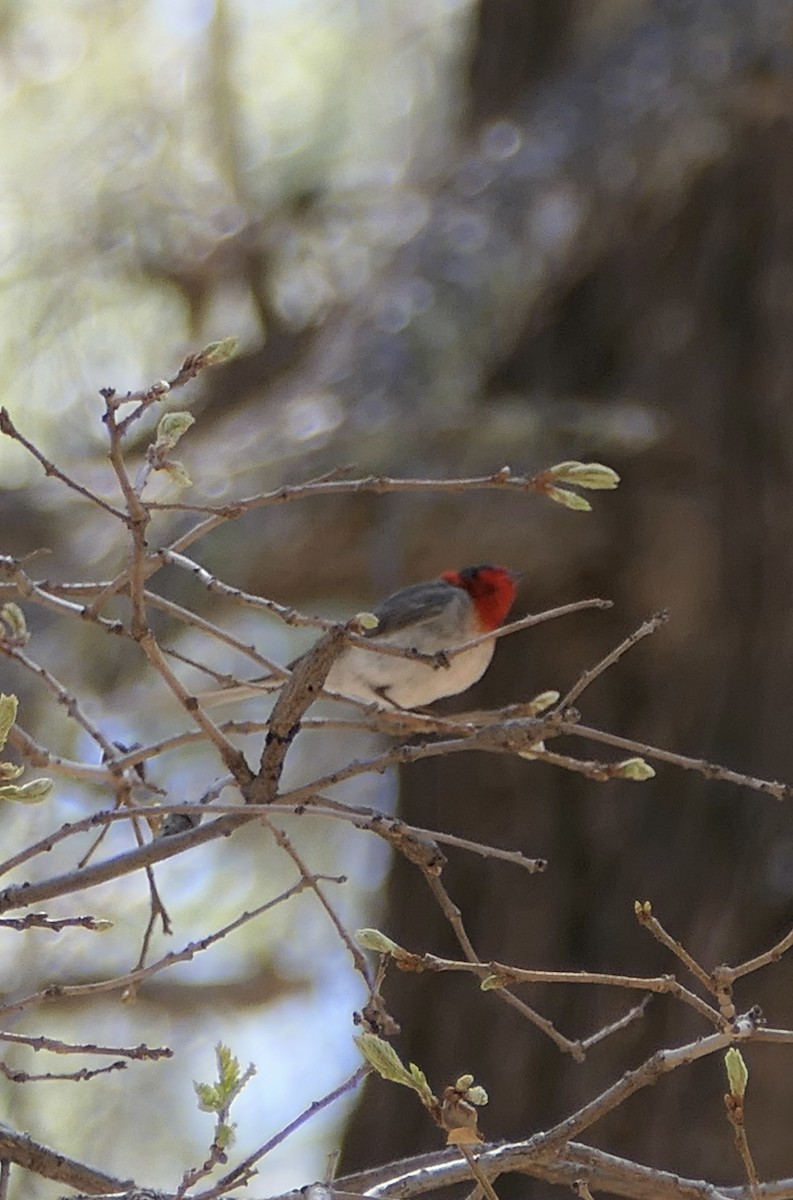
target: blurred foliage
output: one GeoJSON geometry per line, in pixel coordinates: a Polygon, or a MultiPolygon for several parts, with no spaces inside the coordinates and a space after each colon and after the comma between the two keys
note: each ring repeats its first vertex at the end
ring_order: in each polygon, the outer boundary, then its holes
{"type": "MultiPolygon", "coordinates": [[[[362,290],[386,252],[410,235],[413,220],[398,196],[410,168],[445,156],[454,90],[449,68],[459,54],[470,1],[340,3],[336,0],[66,0],[9,0],[0,12],[0,351],[4,366],[5,402],[36,418],[31,430],[72,451],[98,445],[98,434],[74,418],[102,382],[135,388],[163,371],[163,349],[176,356],[201,340],[234,332],[251,348],[262,344],[271,322],[299,329],[318,321],[336,302],[362,290]]],[[[31,465],[13,447],[1,446],[4,486],[31,478],[31,465]]]]}

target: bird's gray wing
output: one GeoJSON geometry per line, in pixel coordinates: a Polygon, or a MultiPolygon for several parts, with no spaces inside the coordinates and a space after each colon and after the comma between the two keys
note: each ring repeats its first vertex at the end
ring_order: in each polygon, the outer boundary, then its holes
{"type": "Polygon", "coordinates": [[[450,591],[458,591],[452,585],[441,579],[427,583],[410,585],[398,591],[381,602],[372,610],[379,622],[378,627],[367,634],[367,636],[384,636],[414,624],[436,617],[449,605],[450,591]]]}
{"type": "MultiPolygon", "coordinates": [[[[440,580],[407,586],[388,597],[371,610],[377,616],[379,624],[375,630],[363,630],[363,636],[370,637],[386,636],[406,627],[437,616],[448,606],[451,591],[460,591],[453,585],[440,580]]],[[[287,664],[288,669],[292,670],[303,657],[302,655],[287,664]]]]}

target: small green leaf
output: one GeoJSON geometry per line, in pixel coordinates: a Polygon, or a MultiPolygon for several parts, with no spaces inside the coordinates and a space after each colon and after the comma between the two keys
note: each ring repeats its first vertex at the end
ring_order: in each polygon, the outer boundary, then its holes
{"type": "Polygon", "coordinates": [[[369,928],[365,928],[356,931],[354,935],[355,939],[362,948],[385,954],[391,954],[401,949],[396,943],[378,930],[369,928]]]}
{"type": "Polygon", "coordinates": [[[24,770],[23,766],[0,761],[0,782],[5,782],[12,781],[20,777],[24,770]]]}
{"type": "Polygon", "coordinates": [[[224,1151],[232,1145],[235,1139],[235,1134],[236,1124],[220,1123],[216,1128],[214,1140],[217,1146],[224,1151]]]}
{"type": "Polygon", "coordinates": [[[195,418],[188,412],[184,411],[165,413],[158,423],[155,443],[156,447],[170,450],[174,448],[180,439],[195,422],[195,418]]]}
{"type": "Polygon", "coordinates": [[[16,719],[18,705],[18,701],[16,695],[10,695],[0,694],[0,750],[5,744],[10,730],[16,719]]]}
{"type": "Polygon", "coordinates": [[[243,1074],[239,1062],[226,1044],[219,1042],[215,1047],[218,1078],[214,1084],[194,1082],[193,1086],[199,1101],[199,1108],[203,1111],[214,1112],[224,1119],[229,1107],[255,1073],[255,1067],[251,1064],[243,1074]]]}
{"type": "Polygon", "coordinates": [[[356,1043],[367,1061],[383,1078],[412,1087],[412,1081],[408,1072],[402,1063],[393,1047],[375,1034],[364,1032],[355,1039],[356,1043]]]}
{"type": "Polygon", "coordinates": [[[424,1104],[430,1104],[434,1102],[435,1098],[430,1088],[424,1072],[415,1064],[411,1062],[409,1065],[409,1071],[413,1086],[424,1104]]]}
{"type": "Polygon", "coordinates": [[[575,511],[591,511],[591,504],[583,497],[566,489],[554,487],[550,487],[545,490],[545,494],[553,501],[575,511]]]}
{"type": "Polygon", "coordinates": [[[374,613],[367,611],[363,611],[356,614],[354,618],[354,622],[366,631],[371,631],[377,629],[380,623],[378,618],[374,613]]]}
{"type": "Polygon", "coordinates": [[[737,1099],[743,1100],[748,1082],[749,1075],[747,1067],[739,1049],[732,1047],[725,1052],[725,1064],[731,1096],[737,1099]]]}
{"type": "Polygon", "coordinates": [[[222,364],[235,356],[238,346],[238,339],[232,335],[223,339],[209,343],[200,353],[199,357],[209,366],[222,364]]]}
{"type": "Polygon", "coordinates": [[[183,464],[176,460],[166,460],[157,469],[166,472],[171,482],[179,488],[183,488],[192,486],[192,479],[183,464]]]}
{"type": "Polygon", "coordinates": [[[216,1088],[212,1085],[194,1081],[193,1086],[199,1101],[199,1110],[207,1112],[217,1112],[221,1105],[216,1088]]]}
{"type": "Polygon", "coordinates": [[[620,481],[620,477],[612,468],[599,463],[586,463],[575,461],[567,461],[550,468],[547,474],[557,481],[576,485],[584,488],[602,490],[611,490],[616,488],[620,481]]]}
{"type": "Polygon", "coordinates": [[[239,1062],[228,1046],[219,1042],[215,1048],[218,1071],[218,1080],[217,1087],[218,1093],[226,1103],[231,1099],[239,1084],[241,1074],[239,1062]]]}
{"type": "Polygon", "coordinates": [[[7,800],[19,803],[30,804],[39,803],[49,796],[53,788],[53,780],[44,778],[40,778],[21,785],[11,784],[0,786],[0,800],[7,800]]]}
{"type": "Polygon", "coordinates": [[[560,698],[560,692],[553,690],[549,690],[536,695],[529,703],[529,708],[532,714],[538,714],[548,709],[558,702],[560,698]]]}
{"type": "Polygon", "coordinates": [[[5,639],[16,645],[24,645],[29,641],[30,636],[22,609],[15,602],[7,602],[0,609],[0,621],[8,629],[9,637],[5,639]]]}
{"type": "Polygon", "coordinates": [[[476,1106],[483,1106],[489,1103],[489,1099],[487,1091],[481,1085],[476,1085],[468,1088],[466,1095],[466,1099],[472,1104],[476,1106]]]}
{"type": "Polygon", "coordinates": [[[417,1090],[416,1082],[410,1072],[405,1068],[393,1047],[375,1034],[364,1032],[355,1039],[356,1043],[365,1059],[382,1078],[392,1081],[417,1090]]]}
{"type": "Polygon", "coordinates": [[[496,990],[504,987],[505,985],[504,981],[496,975],[488,975],[482,979],[480,986],[480,990],[486,991],[491,990],[496,990]]]}
{"type": "Polygon", "coordinates": [[[652,766],[640,757],[633,757],[616,764],[613,773],[614,777],[627,779],[635,781],[646,781],[655,777],[656,773],[652,766]]]}

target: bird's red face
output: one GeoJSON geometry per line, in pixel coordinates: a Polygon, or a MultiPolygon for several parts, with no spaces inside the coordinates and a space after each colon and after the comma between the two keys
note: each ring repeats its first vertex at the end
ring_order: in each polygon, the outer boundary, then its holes
{"type": "Polygon", "coordinates": [[[458,570],[447,570],[439,576],[447,582],[468,592],[474,602],[482,632],[489,631],[499,627],[505,619],[514,601],[516,590],[516,583],[520,575],[501,566],[481,565],[458,570]]]}

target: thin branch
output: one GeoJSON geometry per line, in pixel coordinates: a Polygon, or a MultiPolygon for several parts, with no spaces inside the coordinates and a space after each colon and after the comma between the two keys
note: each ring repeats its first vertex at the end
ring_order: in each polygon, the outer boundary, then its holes
{"type": "Polygon", "coordinates": [[[748,1142],[744,1120],[744,1106],[742,1101],[728,1092],[724,1097],[725,1111],[733,1132],[736,1149],[745,1169],[751,1193],[753,1200],[759,1200],[760,1192],[760,1182],[748,1142]]]}
{"type": "Polygon", "coordinates": [[[600,1030],[580,1041],[584,1050],[587,1051],[615,1033],[620,1031],[636,1020],[642,1017],[652,999],[652,993],[647,993],[640,1002],[614,1021],[607,1024],[600,1030]]]}
{"type": "MultiPolygon", "coordinates": [[[[450,898],[440,879],[425,868],[422,872],[441,910],[448,921],[468,961],[458,965],[464,970],[469,969],[482,980],[492,974],[490,966],[480,961],[464,927],[460,911],[450,898]]],[[[583,1061],[584,1055],[580,1043],[560,1033],[552,1022],[506,988],[498,989],[499,998],[517,1011],[539,1029],[563,1052],[568,1054],[577,1062],[583,1061]]],[[[420,960],[423,967],[429,959],[437,963],[447,960],[435,959],[433,955],[411,956],[420,960]]],[[[402,969],[405,963],[401,955],[395,957],[396,965],[402,969]]]]}
{"type": "Polygon", "coordinates": [[[91,1167],[35,1140],[26,1133],[19,1133],[4,1123],[0,1123],[0,1159],[12,1163],[41,1176],[94,1195],[99,1194],[104,1195],[112,1191],[123,1194],[133,1186],[133,1180],[122,1180],[91,1167]]]}
{"type": "Polygon", "coordinates": [[[11,1082],[18,1083],[65,1081],[74,1082],[84,1082],[89,1081],[100,1075],[114,1073],[127,1067],[126,1061],[118,1060],[104,1067],[92,1068],[81,1068],[72,1072],[48,1072],[33,1074],[18,1069],[12,1068],[0,1060],[0,1073],[11,1082]]]}
{"type": "Polygon", "coordinates": [[[672,953],[691,974],[697,979],[700,984],[714,995],[716,991],[713,978],[663,926],[647,907],[640,902],[636,902],[636,915],[640,925],[648,930],[657,941],[672,953]]]}
{"type": "Polygon", "coordinates": [[[301,485],[283,486],[274,491],[242,499],[234,503],[221,506],[192,506],[179,504],[151,503],[151,510],[205,512],[211,514],[173,541],[167,549],[174,553],[182,553],[192,545],[223,524],[257,508],[280,505],[309,498],[316,499],[334,495],[370,493],[379,494],[422,491],[462,493],[468,491],[495,489],[540,493],[548,485],[540,482],[540,476],[530,478],[512,474],[508,467],[490,475],[453,480],[405,480],[372,476],[358,479],[326,480],[312,481],[301,485]]]}
{"type": "MultiPolygon", "coordinates": [[[[204,633],[213,639],[229,646],[247,657],[257,665],[270,672],[277,678],[287,678],[289,673],[277,664],[259,653],[253,645],[245,643],[220,627],[188,609],[147,589],[145,596],[147,604],[204,633]]],[[[164,651],[173,654],[171,649],[164,651]]]]}
{"type": "Polygon", "coordinates": [[[494,1189],[492,1184],[480,1166],[478,1159],[466,1145],[460,1145],[460,1150],[467,1162],[472,1175],[478,1184],[481,1191],[488,1200],[498,1200],[498,1197],[494,1189]]]}
{"type": "Polygon", "coordinates": [[[488,979],[492,991],[517,983],[544,984],[595,985],[640,990],[671,995],[688,1005],[712,1025],[722,1030],[723,1023],[718,1012],[682,985],[672,976],[647,977],[618,975],[613,973],[585,971],[562,971],[527,969],[510,966],[493,961],[486,963],[474,960],[461,961],[444,958],[429,953],[417,954],[400,947],[393,955],[397,966],[408,971],[427,971],[472,973],[488,979]]]}
{"type": "MultiPolygon", "coordinates": [[[[374,980],[367,960],[325,896],[318,882],[322,877],[310,872],[285,832],[269,820],[268,816],[262,816],[261,821],[270,831],[279,847],[291,858],[300,873],[304,886],[314,893],[351,957],[355,968],[363,979],[374,999],[375,987],[374,980]]],[[[342,882],[341,877],[333,882],[342,882]]]]}
{"type": "Polygon", "coordinates": [[[600,676],[613,665],[638,642],[653,633],[668,620],[668,612],[662,611],[644,622],[639,627],[593,667],[584,671],[577,682],[560,701],[558,706],[561,712],[572,706],[586,689],[600,676]]]}
{"type": "Polygon", "coordinates": [[[782,782],[762,780],[701,759],[697,759],[661,749],[656,747],[566,720],[559,726],[559,732],[599,742],[632,754],[671,764],[685,770],[693,771],[708,779],[728,782],[770,795],[779,800],[789,799],[793,794],[793,786],[782,782]]]}
{"type": "Polygon", "coordinates": [[[241,786],[251,783],[253,777],[243,754],[232,745],[218,727],[202,710],[197,704],[194,698],[181,683],[168,664],[164,655],[151,632],[147,630],[140,636],[140,645],[152,665],[207,738],[216,748],[224,764],[241,786]]]}
{"type": "Polygon", "coordinates": [[[542,1153],[557,1149],[621,1105],[628,1097],[658,1081],[662,1076],[749,1037],[755,1028],[754,1022],[748,1022],[744,1030],[716,1032],[679,1047],[657,1051],[635,1070],[629,1071],[592,1101],[584,1105],[575,1113],[547,1131],[537,1135],[531,1140],[538,1151],[542,1153]]]}
{"type": "Polygon", "coordinates": [[[173,1057],[173,1052],[169,1047],[151,1048],[143,1044],[135,1047],[108,1047],[92,1043],[74,1044],[41,1036],[15,1034],[7,1031],[0,1031],[0,1042],[24,1045],[35,1051],[45,1050],[57,1054],[87,1054],[116,1057],[121,1056],[135,1060],[154,1060],[173,1057]]]}
{"type": "Polygon", "coordinates": [[[194,1200],[216,1200],[223,1192],[249,1178],[257,1163],[318,1113],[358,1087],[371,1069],[367,1066],[362,1066],[337,1087],[318,1100],[313,1102],[288,1124],[264,1143],[226,1175],[210,1190],[197,1194],[194,1200]]]}
{"type": "MultiPolygon", "coordinates": [[[[451,845],[488,858],[494,858],[521,867],[531,874],[543,872],[547,866],[546,859],[525,857],[522,852],[506,850],[441,832],[408,825],[375,809],[349,805],[324,797],[310,797],[310,808],[305,800],[299,804],[246,805],[210,803],[200,806],[201,816],[236,816],[242,824],[262,814],[301,815],[347,821],[362,830],[376,833],[399,850],[406,836],[451,845]]],[[[78,821],[65,824],[0,864],[0,876],[36,856],[50,851],[62,840],[109,824],[132,819],[134,810],[102,810],[78,821]]],[[[162,802],[145,808],[145,817],[154,823],[169,815],[194,816],[199,804],[162,802]]],[[[28,927],[30,917],[4,922],[15,928],[28,927]]],[[[216,831],[216,837],[228,835],[228,828],[216,831]]],[[[216,790],[220,784],[213,784],[210,793],[216,790]]]]}
{"type": "MultiPolygon", "coordinates": [[[[49,1000],[82,996],[92,996],[136,987],[143,981],[179,962],[188,962],[239,928],[309,887],[311,881],[302,877],[291,887],[276,897],[252,910],[245,912],[215,932],[185,946],[181,951],[169,953],[147,967],[140,967],[123,975],[91,983],[68,985],[52,985],[17,1001],[0,1006],[0,1018],[4,1019],[49,1000]]],[[[314,879],[340,883],[347,882],[344,876],[317,875],[314,879]]]]}
{"type": "MultiPolygon", "coordinates": [[[[613,601],[594,598],[574,602],[535,614],[531,614],[500,626],[493,630],[486,632],[443,651],[446,658],[452,658],[474,647],[553,620],[582,611],[593,609],[603,610],[613,608],[613,601]]],[[[372,649],[376,648],[369,642],[368,647],[372,649]]],[[[367,645],[364,639],[361,644],[367,645]]]]}
{"type": "MultiPolygon", "coordinates": [[[[88,915],[58,918],[51,918],[45,913],[29,913],[25,917],[0,919],[0,927],[23,931],[33,928],[38,928],[54,932],[59,932],[66,928],[78,927],[97,932],[105,932],[111,927],[112,923],[104,919],[88,915]]],[[[124,814],[127,819],[131,819],[133,814],[129,812],[124,814]]]]}
{"type": "Polygon", "coordinates": [[[110,446],[109,458],[126,503],[127,513],[124,519],[132,542],[130,562],[125,573],[129,580],[129,595],[132,608],[131,633],[136,640],[142,638],[147,631],[146,609],[144,597],[146,540],[145,535],[150,519],[146,506],[141,502],[128,475],[123,457],[122,442],[125,430],[120,427],[116,420],[116,405],[106,396],[106,410],[103,418],[108,430],[110,446]]]}
{"type": "MultiPolygon", "coordinates": [[[[20,562],[6,555],[0,555],[0,571],[13,582],[14,594],[30,600],[60,615],[88,619],[106,632],[121,636],[130,636],[122,622],[110,620],[93,615],[89,609],[49,590],[46,583],[39,584],[30,579],[20,562]]],[[[65,587],[59,591],[69,592],[65,587]]]]}
{"type": "Polygon", "coordinates": [[[718,967],[715,972],[720,980],[731,983],[742,977],[780,960],[783,956],[793,945],[793,928],[791,928],[786,935],[766,951],[733,967],[725,966],[718,967]]]}
{"type": "Polygon", "coordinates": [[[117,756],[116,749],[83,710],[76,698],[48,669],[31,659],[18,647],[12,647],[0,640],[0,651],[17,662],[28,671],[42,681],[49,691],[66,711],[69,717],[82,728],[101,750],[104,761],[109,764],[111,772],[117,756]]]}
{"type": "Polygon", "coordinates": [[[21,434],[13,423],[7,410],[3,406],[0,410],[0,432],[23,446],[27,452],[39,462],[46,476],[56,478],[70,489],[76,492],[111,515],[122,521],[126,521],[125,513],[104,500],[82,484],[80,484],[58,468],[32,443],[21,434]]]}
{"type": "Polygon", "coordinates": [[[66,759],[52,753],[33,739],[25,730],[16,724],[9,731],[8,741],[29,764],[38,768],[45,768],[50,772],[59,774],[66,777],[96,784],[113,785],[115,778],[114,772],[104,766],[82,763],[66,759]]]}

